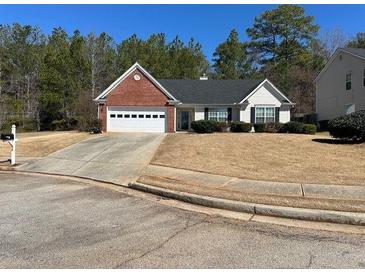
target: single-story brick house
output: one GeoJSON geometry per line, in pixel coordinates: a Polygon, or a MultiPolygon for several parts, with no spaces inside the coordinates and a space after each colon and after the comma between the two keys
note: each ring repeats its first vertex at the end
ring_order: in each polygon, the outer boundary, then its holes
{"type": "Polygon", "coordinates": [[[207,119],[221,121],[241,121],[251,123],[280,122],[285,123],[290,121],[290,109],[294,104],[268,80],[207,80],[206,76],[197,80],[157,80],[140,65],[136,63],[114,82],[94,100],[98,105],[98,115],[102,122],[102,132],[126,132],[130,131],[143,132],[172,132],[189,130],[191,122],[195,120],[207,119]]]}

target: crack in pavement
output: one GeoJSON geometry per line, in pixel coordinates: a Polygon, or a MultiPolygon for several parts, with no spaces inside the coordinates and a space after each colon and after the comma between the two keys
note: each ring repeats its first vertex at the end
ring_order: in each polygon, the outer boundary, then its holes
{"type": "Polygon", "coordinates": [[[119,268],[128,263],[142,258],[161,248],[170,241],[181,233],[197,225],[204,223],[209,217],[209,216],[206,217],[201,220],[196,222],[192,224],[190,224],[190,215],[183,228],[176,232],[165,240],[160,243],[160,244],[153,248],[136,257],[126,260],[123,262],[114,267],[114,269],[119,268]]]}
{"type": "Polygon", "coordinates": [[[308,255],[310,255],[309,260],[309,261],[306,267],[307,269],[311,267],[312,264],[315,257],[314,255],[310,254],[308,255]]]}

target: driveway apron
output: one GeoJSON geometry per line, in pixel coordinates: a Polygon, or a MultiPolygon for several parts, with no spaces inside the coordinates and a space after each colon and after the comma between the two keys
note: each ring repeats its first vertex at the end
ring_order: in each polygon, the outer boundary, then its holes
{"type": "Polygon", "coordinates": [[[141,171],[149,162],[165,135],[156,133],[122,133],[118,134],[108,134],[99,136],[86,140],[63,149],[34,162],[19,167],[20,170],[51,173],[55,174],[79,176],[116,183],[123,185],[127,185],[128,183],[137,179],[141,171]]]}

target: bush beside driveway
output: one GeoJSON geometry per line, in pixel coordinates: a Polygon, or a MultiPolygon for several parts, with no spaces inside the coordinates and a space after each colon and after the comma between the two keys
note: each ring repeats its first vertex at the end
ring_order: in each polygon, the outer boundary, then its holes
{"type": "Polygon", "coordinates": [[[240,133],[218,133],[214,134],[171,134],[166,137],[153,158],[152,163],[179,168],[241,178],[272,181],[300,183],[338,184],[349,185],[365,185],[365,144],[331,144],[327,142],[317,142],[319,138],[325,141],[330,141],[330,137],[322,136],[287,134],[272,134],[262,133],[258,134],[240,133]]]}

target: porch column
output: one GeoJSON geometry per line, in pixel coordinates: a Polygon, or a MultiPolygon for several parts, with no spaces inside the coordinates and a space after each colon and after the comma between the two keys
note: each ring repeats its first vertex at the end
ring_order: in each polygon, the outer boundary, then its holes
{"type": "Polygon", "coordinates": [[[175,118],[176,107],[173,105],[168,105],[167,108],[167,132],[170,133],[174,133],[176,131],[175,126],[176,123],[175,118]]]}

